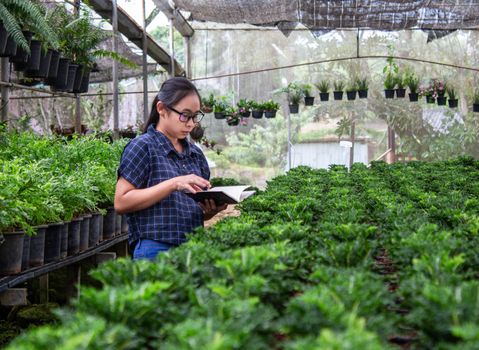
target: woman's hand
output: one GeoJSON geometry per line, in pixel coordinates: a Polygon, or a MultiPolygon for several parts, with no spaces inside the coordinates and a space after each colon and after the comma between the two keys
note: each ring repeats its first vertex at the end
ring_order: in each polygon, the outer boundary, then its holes
{"type": "Polygon", "coordinates": [[[227,208],[227,204],[225,204],[221,206],[216,206],[215,201],[211,199],[210,200],[206,199],[204,203],[199,203],[200,207],[203,209],[204,215],[204,220],[208,220],[212,218],[214,216],[221,211],[225,210],[227,208]]]}
{"type": "Polygon", "coordinates": [[[172,179],[175,183],[175,187],[176,191],[180,191],[185,192],[194,193],[208,189],[211,187],[210,182],[199,176],[192,174],[188,175],[176,177],[172,179]]]}

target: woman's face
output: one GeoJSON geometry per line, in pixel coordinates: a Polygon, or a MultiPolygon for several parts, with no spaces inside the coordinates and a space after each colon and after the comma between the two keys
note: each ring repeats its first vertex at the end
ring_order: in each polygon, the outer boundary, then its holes
{"type": "Polygon", "coordinates": [[[186,96],[176,104],[171,106],[167,106],[163,104],[163,111],[159,111],[165,118],[161,119],[160,123],[165,130],[171,136],[175,138],[182,139],[186,138],[195,125],[194,121],[190,118],[185,122],[180,120],[179,112],[186,116],[192,116],[200,111],[200,101],[197,94],[193,93],[186,96]],[[172,109],[176,110],[177,112],[173,111],[172,109]]]}

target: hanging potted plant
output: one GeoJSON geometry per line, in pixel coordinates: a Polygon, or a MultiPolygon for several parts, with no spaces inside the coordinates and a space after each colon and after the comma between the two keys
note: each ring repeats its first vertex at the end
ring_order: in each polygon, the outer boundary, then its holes
{"type": "Polygon", "coordinates": [[[397,74],[395,78],[396,86],[396,90],[395,88],[397,98],[404,98],[406,90],[405,89],[405,82],[403,77],[401,74],[397,74]]]}
{"type": "Polygon", "coordinates": [[[276,90],[273,92],[274,94],[281,93],[285,93],[287,94],[289,109],[291,114],[297,114],[299,111],[299,104],[304,95],[303,90],[298,84],[294,83],[289,83],[287,86],[276,90]]]}
{"type": "Polygon", "coordinates": [[[450,108],[454,108],[458,107],[458,100],[454,86],[450,83],[449,82],[446,86],[446,89],[448,97],[448,104],[450,108]]]}
{"type": "Polygon", "coordinates": [[[226,121],[229,126],[235,126],[239,125],[241,118],[240,114],[239,114],[238,110],[233,107],[229,107],[225,113],[226,117],[226,121]]]}
{"type": "Polygon", "coordinates": [[[263,108],[263,104],[262,104],[258,102],[254,101],[251,103],[252,113],[252,117],[256,119],[261,119],[263,115],[264,111],[263,108]]]}
{"type": "Polygon", "coordinates": [[[224,97],[222,97],[222,100],[216,102],[214,106],[214,115],[215,119],[225,119],[226,117],[227,116],[225,114],[230,105],[226,102],[224,97]]]}
{"type": "Polygon", "coordinates": [[[388,99],[393,99],[394,97],[395,92],[396,80],[395,78],[392,74],[388,74],[385,79],[384,82],[385,91],[384,89],[385,95],[385,97],[388,99]]]}
{"type": "Polygon", "coordinates": [[[208,97],[208,98],[203,97],[202,100],[202,106],[201,110],[205,113],[210,113],[212,112],[215,105],[215,98],[213,94],[214,93],[210,93],[208,97]]]}
{"type": "Polygon", "coordinates": [[[198,122],[191,131],[190,134],[191,139],[195,142],[200,142],[204,136],[205,130],[207,128],[203,128],[200,123],[201,122],[198,122]]]}
{"type": "MultiPolygon", "coordinates": [[[[395,88],[397,81],[396,77],[399,73],[399,67],[395,62],[393,57],[389,56],[386,60],[387,62],[383,69],[383,72],[386,76],[384,81],[385,95],[386,99],[394,99],[395,88]]],[[[392,51],[392,47],[390,45],[389,49],[392,51]]]]}
{"type": "Polygon", "coordinates": [[[476,89],[473,96],[473,112],[479,112],[479,89],[476,89]]]}
{"type": "Polygon", "coordinates": [[[438,105],[446,105],[446,102],[447,98],[445,97],[446,91],[446,86],[444,82],[438,79],[435,79],[434,82],[435,91],[437,92],[437,101],[438,105]]]}
{"type": "Polygon", "coordinates": [[[329,100],[329,92],[330,84],[328,80],[322,80],[317,84],[316,85],[317,89],[321,92],[319,94],[320,98],[321,99],[319,100],[324,102],[329,100]]]}
{"type": "Polygon", "coordinates": [[[265,113],[265,118],[273,118],[277,115],[276,114],[280,107],[278,103],[272,100],[267,100],[263,105],[263,106],[265,113]]]}
{"type": "Polygon", "coordinates": [[[334,100],[342,100],[343,96],[343,93],[345,86],[344,82],[340,80],[336,81],[335,81],[333,85],[334,87],[333,96],[334,94],[334,100]]]}
{"type": "Polygon", "coordinates": [[[314,103],[314,98],[311,93],[312,86],[309,84],[304,84],[302,85],[301,86],[301,93],[303,93],[305,106],[312,106],[314,103]]]}
{"type": "Polygon", "coordinates": [[[346,93],[348,102],[349,101],[355,100],[356,98],[357,89],[355,81],[352,81],[346,88],[346,93]]]}
{"type": "Polygon", "coordinates": [[[364,99],[368,97],[368,83],[367,78],[358,78],[356,81],[356,85],[358,93],[358,95],[360,99],[364,99]]]}
{"type": "Polygon", "coordinates": [[[415,74],[414,72],[410,72],[405,75],[404,81],[406,86],[408,86],[409,90],[410,90],[409,94],[409,98],[410,102],[417,102],[419,94],[418,96],[419,79],[415,74]]]}
{"type": "Polygon", "coordinates": [[[247,99],[239,99],[241,100],[237,103],[238,111],[242,118],[246,118],[250,117],[251,111],[251,101],[247,99]]]}

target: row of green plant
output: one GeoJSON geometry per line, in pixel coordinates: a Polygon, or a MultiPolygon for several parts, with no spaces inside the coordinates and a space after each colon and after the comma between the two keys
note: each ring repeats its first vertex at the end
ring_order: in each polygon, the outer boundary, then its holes
{"type": "Polygon", "coordinates": [[[4,129],[0,131],[0,180],[2,184],[0,188],[0,233],[20,229],[32,234],[34,226],[71,219],[87,212],[100,210],[112,206],[116,180],[116,170],[125,141],[120,140],[111,144],[92,137],[75,137],[70,141],[57,137],[42,137],[29,133],[8,133],[4,129]]]}
{"type": "Polygon", "coordinates": [[[240,99],[238,103],[234,106],[229,100],[227,96],[222,96],[216,97],[211,93],[206,97],[202,97],[202,108],[204,112],[209,113],[213,111],[216,112],[221,112],[227,115],[242,114],[254,111],[275,111],[279,110],[280,106],[276,101],[270,100],[261,102],[250,99],[240,99]]]}
{"type": "Polygon", "coordinates": [[[35,330],[15,340],[8,349],[127,349],[150,348],[175,349],[393,349],[392,343],[401,343],[413,349],[476,349],[479,342],[479,283],[477,279],[479,231],[479,162],[470,157],[433,163],[414,162],[390,165],[378,161],[370,166],[355,163],[350,170],[342,166],[332,166],[328,171],[299,167],[269,182],[266,192],[260,192],[241,204],[242,216],[223,220],[211,229],[200,229],[191,236],[189,242],[167,254],[161,254],[155,262],[123,260],[106,263],[92,274],[102,284],[102,288],[82,287],[81,298],[73,301],[73,310],[59,311],[60,324],[35,330]]]}

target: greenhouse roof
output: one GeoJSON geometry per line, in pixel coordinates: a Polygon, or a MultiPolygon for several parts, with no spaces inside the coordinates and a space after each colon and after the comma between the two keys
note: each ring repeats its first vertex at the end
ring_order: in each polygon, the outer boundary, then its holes
{"type": "Polygon", "coordinates": [[[180,9],[191,13],[189,20],[208,21],[224,23],[247,23],[257,25],[273,25],[284,31],[292,30],[296,24],[301,23],[312,31],[320,31],[345,28],[368,28],[382,30],[399,30],[409,28],[434,29],[452,29],[475,28],[479,27],[479,1],[475,0],[466,1],[438,0],[410,0],[390,1],[368,0],[335,0],[329,1],[307,0],[268,0],[264,1],[250,0],[174,0],[175,6],[180,9]]]}

